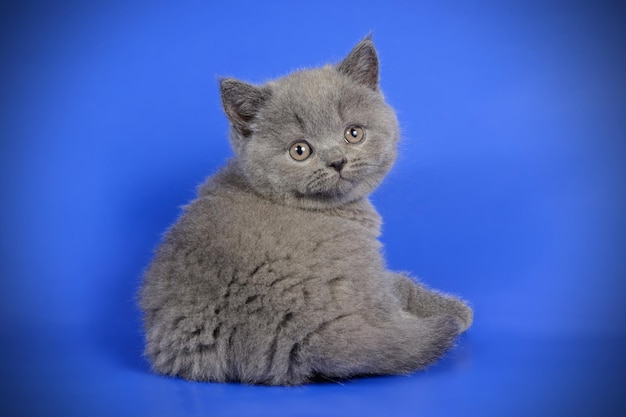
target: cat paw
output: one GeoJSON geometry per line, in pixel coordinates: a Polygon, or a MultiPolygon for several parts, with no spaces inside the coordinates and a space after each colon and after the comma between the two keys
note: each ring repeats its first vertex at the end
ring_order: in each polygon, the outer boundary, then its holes
{"type": "Polygon", "coordinates": [[[435,291],[422,292],[422,298],[418,304],[418,314],[425,316],[437,315],[442,314],[451,316],[455,318],[459,329],[459,333],[466,331],[472,325],[473,319],[473,310],[465,301],[455,296],[435,291]]]}
{"type": "Polygon", "coordinates": [[[473,311],[469,305],[463,301],[455,297],[451,297],[451,312],[458,320],[459,324],[461,327],[461,332],[465,332],[472,325],[473,321],[473,311]]]}

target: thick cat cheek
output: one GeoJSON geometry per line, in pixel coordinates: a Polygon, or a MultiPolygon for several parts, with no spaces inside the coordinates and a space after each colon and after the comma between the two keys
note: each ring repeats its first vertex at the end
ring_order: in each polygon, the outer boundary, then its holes
{"type": "Polygon", "coordinates": [[[390,161],[394,161],[396,157],[397,150],[396,149],[396,144],[393,139],[388,137],[378,138],[376,142],[370,144],[374,149],[369,152],[370,157],[372,158],[372,162],[376,165],[386,165],[390,161]]]}

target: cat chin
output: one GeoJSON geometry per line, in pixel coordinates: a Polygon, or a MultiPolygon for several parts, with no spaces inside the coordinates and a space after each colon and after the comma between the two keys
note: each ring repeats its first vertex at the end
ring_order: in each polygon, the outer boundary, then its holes
{"type": "Polygon", "coordinates": [[[355,182],[338,174],[323,182],[317,182],[314,188],[307,187],[307,191],[302,195],[320,196],[323,198],[337,198],[350,193],[356,186],[355,182]]]}
{"type": "Polygon", "coordinates": [[[336,208],[353,203],[358,200],[365,198],[369,195],[370,190],[363,190],[362,187],[356,186],[348,180],[342,179],[336,186],[326,191],[303,193],[295,192],[285,200],[285,203],[296,206],[300,208],[311,209],[321,209],[336,208]]]}

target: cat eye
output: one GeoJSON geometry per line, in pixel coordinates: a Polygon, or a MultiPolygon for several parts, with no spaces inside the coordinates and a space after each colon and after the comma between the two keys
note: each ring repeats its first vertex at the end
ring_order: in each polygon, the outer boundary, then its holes
{"type": "Polygon", "coordinates": [[[354,144],[360,142],[364,139],[365,133],[364,129],[362,127],[354,125],[350,125],[352,126],[347,127],[344,133],[344,138],[346,142],[354,144]]]}
{"type": "Polygon", "coordinates": [[[299,141],[291,145],[290,150],[289,148],[289,153],[292,158],[297,161],[303,161],[307,159],[311,155],[312,151],[311,147],[307,142],[303,141],[299,141]]]}

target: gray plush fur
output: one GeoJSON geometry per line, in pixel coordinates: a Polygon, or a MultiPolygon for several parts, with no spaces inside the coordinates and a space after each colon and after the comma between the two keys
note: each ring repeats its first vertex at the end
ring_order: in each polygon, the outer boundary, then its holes
{"type": "Polygon", "coordinates": [[[306,383],[313,377],[344,378],[358,375],[406,373],[424,368],[440,357],[472,322],[472,310],[458,298],[430,290],[403,274],[386,270],[379,239],[381,219],[368,198],[394,163],[399,132],[395,113],[386,103],[378,87],[378,58],[370,37],[363,39],[339,65],[300,71],[258,87],[233,79],[220,79],[223,106],[231,124],[231,142],[236,156],[218,173],[209,178],[175,224],[169,229],[145,274],[139,300],[144,313],[147,355],[157,373],[204,381],[237,381],[256,384],[291,385],[306,383]],[[292,143],[306,139],[313,151],[306,161],[296,161],[288,154],[292,143]],[[355,145],[344,140],[345,129],[352,124],[365,129],[365,139],[355,145]]]}

